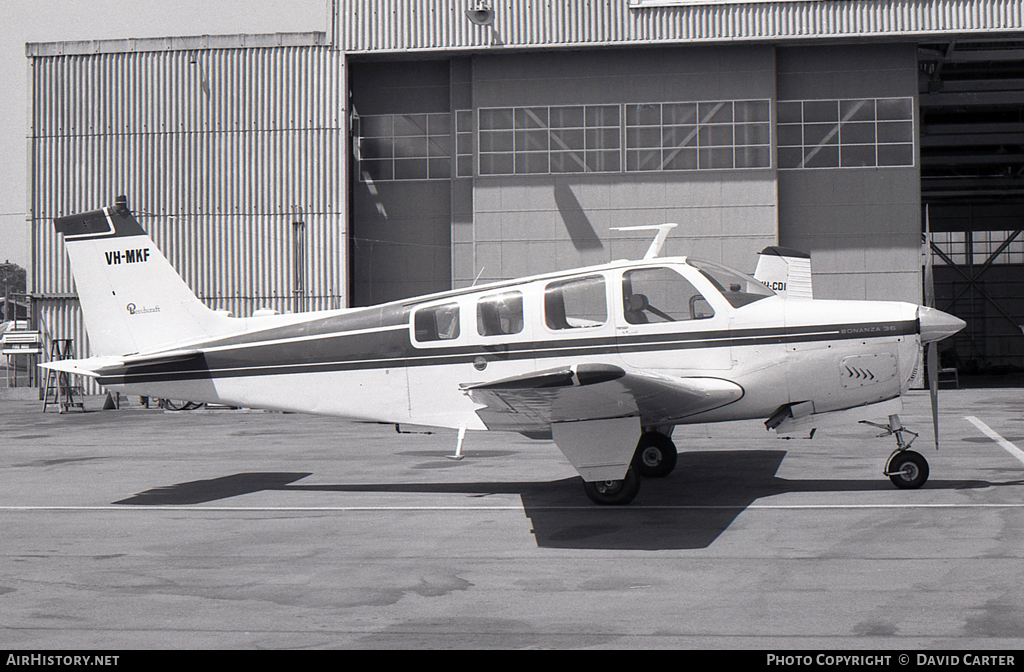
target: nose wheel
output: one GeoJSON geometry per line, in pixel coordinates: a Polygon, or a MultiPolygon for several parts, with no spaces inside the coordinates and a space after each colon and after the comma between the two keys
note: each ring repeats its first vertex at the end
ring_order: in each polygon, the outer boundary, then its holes
{"type": "Polygon", "coordinates": [[[918,489],[927,481],[929,474],[929,467],[925,458],[917,452],[903,449],[895,451],[890,457],[885,469],[885,473],[896,487],[902,489],[918,489]]]}
{"type": "Polygon", "coordinates": [[[889,456],[884,473],[898,489],[917,489],[924,485],[929,476],[929,468],[927,460],[920,454],[909,449],[918,434],[902,426],[898,415],[891,415],[887,425],[862,420],[861,423],[877,427],[886,430],[881,436],[894,435],[897,442],[897,449],[889,456]]]}

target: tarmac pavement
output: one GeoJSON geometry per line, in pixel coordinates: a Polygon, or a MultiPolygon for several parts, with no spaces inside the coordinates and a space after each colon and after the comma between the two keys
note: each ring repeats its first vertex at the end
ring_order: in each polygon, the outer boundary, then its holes
{"type": "Polygon", "coordinates": [[[322,417],[242,410],[171,412],[133,408],[101,411],[103,398],[89,398],[86,412],[41,413],[41,402],[2,400],[0,408],[0,649],[610,648],[807,649],[880,649],[910,653],[940,649],[1020,649],[1024,641],[1024,455],[1012,451],[1024,447],[1024,390],[943,390],[941,449],[934,451],[927,392],[910,393],[902,423],[921,434],[914,447],[931,463],[931,478],[922,490],[898,491],[881,472],[896,441],[863,424],[819,431],[812,440],[781,440],[757,421],[676,428],[680,464],[668,478],[644,481],[638,498],[627,507],[598,507],[585,498],[580,480],[553,443],[500,433],[469,433],[462,461],[454,461],[455,431],[398,434],[394,426],[363,424],[322,417]]]}

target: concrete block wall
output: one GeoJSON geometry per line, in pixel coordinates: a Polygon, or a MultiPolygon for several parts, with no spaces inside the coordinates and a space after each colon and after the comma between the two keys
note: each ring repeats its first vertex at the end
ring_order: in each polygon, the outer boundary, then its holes
{"type": "MultiPolygon", "coordinates": [[[[763,246],[781,244],[811,253],[817,296],[824,298],[920,300],[920,192],[918,160],[906,167],[778,169],[773,144],[771,167],[721,170],[465,176],[427,182],[353,183],[353,291],[357,305],[454,287],[642,256],[653,235],[647,232],[615,232],[612,227],[678,222],[662,254],[696,256],[751,271],[763,246]]],[[[778,47],[767,45],[619,49],[467,55],[447,60],[352,65],[353,104],[360,113],[410,113],[526,107],[743,100],[777,101],[915,97],[918,80],[915,44],[778,47]]],[[[772,112],[772,142],[777,141],[772,112]]]]}
{"type": "MultiPolygon", "coordinates": [[[[815,295],[819,298],[921,301],[921,220],[919,160],[911,167],[779,170],[779,244],[811,253],[815,295]]],[[[781,48],[777,50],[778,100],[803,100],[914,97],[916,111],[917,57],[915,44],[870,45],[781,48]]]]}
{"type": "MultiPolygon", "coordinates": [[[[611,227],[676,222],[680,225],[669,237],[663,255],[692,255],[752,270],[759,250],[777,242],[777,199],[774,169],[596,173],[561,175],[476,176],[473,181],[472,218],[455,222],[453,229],[454,286],[519,276],[643,256],[654,234],[646,232],[614,232],[611,227]]],[[[474,108],[498,107],[649,103],[713,100],[771,99],[774,94],[774,61],[771,47],[717,47],[697,49],[654,49],[480,56],[473,59],[472,94],[474,108]]]]}

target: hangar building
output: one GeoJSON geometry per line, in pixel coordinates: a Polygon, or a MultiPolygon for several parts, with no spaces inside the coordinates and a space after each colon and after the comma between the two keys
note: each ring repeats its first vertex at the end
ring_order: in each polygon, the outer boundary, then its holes
{"type": "Polygon", "coordinates": [[[1024,372],[1024,4],[1012,0],[332,0],[325,33],[183,37],[27,44],[31,75],[29,212],[33,225],[35,315],[48,337],[73,337],[82,356],[86,345],[74,292],[52,218],[111,204],[120,193],[186,280],[210,306],[245,315],[263,307],[283,311],[363,305],[481,282],[643,255],[649,237],[611,227],[678,222],[664,253],[689,254],[752,271],[761,248],[777,244],[811,253],[816,297],[922,301],[922,233],[927,223],[936,270],[936,305],[969,321],[944,354],[944,364],[974,373],[1024,372]]]}

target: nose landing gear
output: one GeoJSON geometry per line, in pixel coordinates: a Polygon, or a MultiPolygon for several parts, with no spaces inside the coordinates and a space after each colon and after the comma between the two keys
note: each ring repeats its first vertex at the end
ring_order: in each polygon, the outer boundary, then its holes
{"type": "Polygon", "coordinates": [[[927,481],[929,474],[929,468],[926,459],[917,452],[909,450],[896,450],[890,457],[886,466],[885,473],[896,487],[903,489],[914,489],[919,488],[927,481]]]}
{"type": "Polygon", "coordinates": [[[926,459],[920,454],[909,449],[918,434],[902,426],[898,415],[890,415],[888,424],[884,425],[862,420],[861,423],[873,426],[886,431],[878,436],[895,435],[897,443],[897,449],[890,455],[883,473],[888,476],[895,486],[902,489],[917,489],[924,485],[929,476],[929,467],[926,459]],[[907,435],[911,436],[908,442],[907,435]]]}

